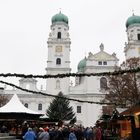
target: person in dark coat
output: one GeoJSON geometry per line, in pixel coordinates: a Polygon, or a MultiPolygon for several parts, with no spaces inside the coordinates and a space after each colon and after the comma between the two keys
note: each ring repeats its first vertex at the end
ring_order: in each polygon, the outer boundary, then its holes
{"type": "Polygon", "coordinates": [[[62,128],[61,127],[57,130],[56,135],[56,136],[55,140],[64,140],[64,137],[62,132],[62,128]]]}

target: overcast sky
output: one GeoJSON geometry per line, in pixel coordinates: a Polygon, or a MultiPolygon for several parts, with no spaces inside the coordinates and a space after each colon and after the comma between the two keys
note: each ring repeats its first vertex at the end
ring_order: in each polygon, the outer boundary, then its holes
{"type": "Polygon", "coordinates": [[[0,73],[12,73],[35,74],[46,74],[45,69],[47,65],[47,41],[50,30],[51,20],[52,16],[60,12],[60,8],[62,13],[69,17],[69,29],[71,41],[71,64],[72,72],[76,72],[77,68],[78,62],[86,56],[87,56],[89,52],[96,53],[99,51],[99,46],[102,42],[104,45],[104,50],[111,54],[115,52],[121,63],[124,59],[124,44],[127,40],[126,32],[125,23],[128,17],[132,15],[133,9],[135,15],[140,15],[140,0],[0,0],[0,46],[1,50],[0,57],[0,73]]]}

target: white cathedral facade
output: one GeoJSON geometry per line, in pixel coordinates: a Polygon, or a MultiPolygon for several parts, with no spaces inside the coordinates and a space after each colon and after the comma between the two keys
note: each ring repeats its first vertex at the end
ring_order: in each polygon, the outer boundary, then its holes
{"type": "MultiPolygon", "coordinates": [[[[23,78],[19,80],[19,86],[23,88],[36,91],[40,91],[48,94],[57,95],[60,91],[69,98],[85,101],[99,102],[103,99],[105,94],[106,94],[107,80],[105,76],[92,76],[90,77],[85,76],[81,77],[75,77],[75,85],[72,86],[70,83],[70,77],[60,78],[46,78],[46,90],[41,90],[37,89],[37,80],[29,78],[23,78]]],[[[48,51],[47,61],[46,74],[52,75],[70,73],[71,71],[70,65],[71,61],[70,60],[71,42],[69,34],[69,24],[68,17],[60,12],[52,17],[52,22],[48,39],[47,43],[48,51]]],[[[81,73],[94,73],[109,72],[113,72],[118,65],[119,67],[119,59],[117,58],[115,53],[109,54],[104,51],[104,46],[102,43],[99,47],[99,52],[95,54],[89,52],[88,56],[84,58],[79,62],[76,73],[80,74],[81,73]]],[[[126,29],[128,41],[125,45],[124,50],[126,59],[134,57],[140,57],[140,16],[132,15],[126,22],[126,29]]],[[[98,104],[85,103],[74,101],[70,101],[70,105],[72,106],[77,118],[77,124],[81,124],[85,126],[94,126],[96,121],[102,114],[102,105],[98,104]]],[[[18,96],[24,105],[30,109],[45,114],[48,107],[53,98],[53,97],[46,96],[38,94],[34,94],[23,91],[16,89],[10,90],[4,89],[4,94],[18,94],[18,96]]]]}

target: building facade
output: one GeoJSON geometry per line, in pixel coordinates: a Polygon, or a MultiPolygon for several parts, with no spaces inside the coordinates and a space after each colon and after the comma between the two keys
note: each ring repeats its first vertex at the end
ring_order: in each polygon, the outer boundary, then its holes
{"type": "MultiPolygon", "coordinates": [[[[38,91],[49,94],[56,95],[61,91],[65,95],[70,98],[86,101],[99,102],[104,98],[104,95],[108,92],[106,90],[108,82],[105,76],[92,76],[90,77],[85,76],[81,77],[75,77],[75,85],[72,86],[70,83],[70,77],[60,78],[48,78],[46,81],[46,90],[41,90],[37,89],[37,80],[28,78],[24,80],[24,78],[19,80],[19,86],[26,89],[38,91]]],[[[52,23],[50,28],[50,32],[47,43],[48,51],[47,61],[46,74],[54,75],[59,74],[70,73],[71,71],[70,64],[70,60],[71,42],[69,34],[69,22],[68,17],[60,12],[52,17],[52,23]]],[[[95,54],[89,52],[87,56],[81,60],[78,64],[76,73],[80,74],[81,73],[92,73],[109,72],[113,72],[119,65],[119,59],[117,58],[115,53],[109,54],[105,51],[104,45],[102,43],[99,47],[99,52],[95,54]]],[[[127,59],[134,57],[140,57],[140,17],[134,15],[129,17],[126,23],[126,29],[128,41],[125,45],[124,52],[127,59]]],[[[74,111],[76,114],[77,120],[77,124],[81,124],[85,126],[94,126],[96,121],[102,114],[102,105],[98,104],[84,103],[74,101],[70,101],[70,105],[73,106],[74,111]]],[[[40,112],[45,114],[46,110],[53,98],[54,97],[50,97],[38,94],[34,94],[22,91],[18,89],[8,90],[5,89],[4,92],[6,94],[18,94],[18,96],[24,105],[32,110],[40,112]]]]}

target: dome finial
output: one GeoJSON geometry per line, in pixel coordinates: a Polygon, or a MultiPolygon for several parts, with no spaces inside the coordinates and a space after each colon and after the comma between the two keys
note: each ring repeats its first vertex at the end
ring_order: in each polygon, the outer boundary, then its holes
{"type": "Polygon", "coordinates": [[[61,15],[61,8],[59,8],[60,11],[59,12],[61,15]]]}
{"type": "Polygon", "coordinates": [[[134,13],[134,9],[132,9],[132,13],[133,17],[135,14],[134,13]]]}

